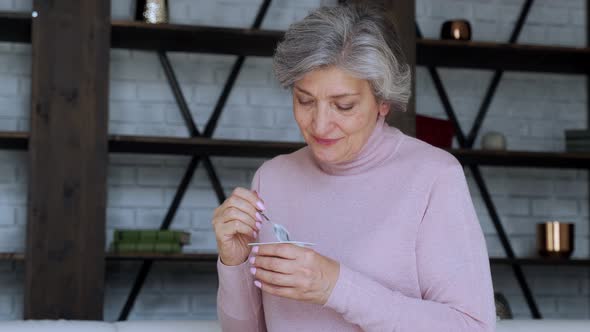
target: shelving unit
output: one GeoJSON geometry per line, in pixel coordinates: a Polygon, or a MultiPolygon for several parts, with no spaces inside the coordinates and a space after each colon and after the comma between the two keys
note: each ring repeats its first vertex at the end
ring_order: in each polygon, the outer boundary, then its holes
{"type": "MultiPolygon", "coordinates": [[[[223,196],[217,177],[209,161],[208,156],[255,157],[269,157],[294,151],[302,147],[302,143],[292,143],[264,141],[224,140],[211,138],[216,123],[233,83],[231,76],[237,76],[244,56],[271,56],[276,44],[282,37],[283,32],[252,29],[220,28],[169,24],[153,25],[135,22],[112,21],[111,30],[111,48],[120,48],[153,51],[158,52],[186,123],[192,133],[190,138],[117,135],[109,135],[108,144],[109,153],[165,154],[194,156],[162,226],[169,227],[181,198],[199,161],[204,162],[219,198],[223,196]],[[199,133],[187,109],[173,72],[169,66],[165,53],[169,51],[240,55],[204,134],[199,133]]],[[[582,75],[590,74],[590,48],[577,48],[531,45],[517,45],[512,41],[508,43],[460,42],[418,39],[416,43],[416,65],[427,66],[432,71],[437,67],[491,69],[499,71],[509,70],[582,75]]],[[[494,166],[590,169],[590,153],[511,151],[484,151],[471,148],[477,130],[474,130],[461,149],[448,150],[466,166],[494,166]]],[[[31,43],[31,16],[27,13],[0,13],[0,41],[31,43]]],[[[186,253],[170,255],[142,254],[121,254],[105,253],[105,261],[138,261],[142,262],[169,261],[201,262],[214,265],[217,255],[200,253],[186,253]]],[[[528,287],[519,267],[526,265],[590,266],[590,259],[552,260],[532,257],[519,259],[508,251],[508,258],[490,258],[491,263],[512,266],[526,295],[528,287]]],[[[0,132],[0,148],[25,151],[28,146],[29,134],[24,132],[0,132]]],[[[124,310],[128,314],[151,266],[144,265],[124,310]]],[[[25,255],[21,253],[0,253],[0,261],[25,262],[25,255]]],[[[520,28],[533,1],[526,0],[516,31],[520,28]]],[[[253,26],[259,25],[271,1],[265,1],[253,26]]],[[[531,296],[527,295],[528,302],[534,317],[541,318],[531,296]]],[[[446,92],[437,84],[443,103],[446,92]]],[[[492,203],[488,201],[488,209],[495,210],[492,203]]],[[[502,225],[496,215],[496,228],[502,225]]],[[[476,122],[476,128],[483,118],[482,114],[476,122]]],[[[481,180],[477,183],[485,189],[481,180]]],[[[450,117],[454,116],[451,109],[450,117]]]]}

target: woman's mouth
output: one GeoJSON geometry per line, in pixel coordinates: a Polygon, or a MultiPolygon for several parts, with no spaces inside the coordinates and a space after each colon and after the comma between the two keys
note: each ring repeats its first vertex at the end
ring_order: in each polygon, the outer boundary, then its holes
{"type": "Polygon", "coordinates": [[[321,138],[314,136],[313,137],[316,142],[317,143],[324,146],[330,146],[334,144],[340,140],[340,138],[336,139],[321,138]]]}

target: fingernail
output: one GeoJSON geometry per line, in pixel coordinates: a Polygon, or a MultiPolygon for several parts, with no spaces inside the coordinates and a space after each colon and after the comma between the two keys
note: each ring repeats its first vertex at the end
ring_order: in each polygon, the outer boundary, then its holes
{"type": "Polygon", "coordinates": [[[263,221],[261,214],[258,212],[256,212],[256,219],[261,222],[263,221]]]}
{"type": "Polygon", "coordinates": [[[255,280],[254,283],[255,286],[259,288],[261,288],[262,285],[261,284],[258,280],[255,280]]]}
{"type": "Polygon", "coordinates": [[[258,234],[255,230],[253,233],[253,237],[256,238],[258,237],[258,234]]]}
{"type": "Polygon", "coordinates": [[[252,250],[253,253],[258,253],[259,249],[259,246],[254,246],[252,250]]]}
{"type": "Polygon", "coordinates": [[[252,275],[255,275],[256,271],[256,269],[257,268],[254,267],[250,268],[250,271],[252,275]]]}
{"type": "Polygon", "coordinates": [[[263,203],[259,201],[256,203],[258,208],[261,210],[265,210],[265,207],[263,203]]]}
{"type": "Polygon", "coordinates": [[[256,222],[256,227],[259,229],[261,229],[262,225],[260,222],[256,222]]]}
{"type": "Polygon", "coordinates": [[[249,260],[250,264],[254,264],[255,260],[255,256],[251,256],[249,260]]]}

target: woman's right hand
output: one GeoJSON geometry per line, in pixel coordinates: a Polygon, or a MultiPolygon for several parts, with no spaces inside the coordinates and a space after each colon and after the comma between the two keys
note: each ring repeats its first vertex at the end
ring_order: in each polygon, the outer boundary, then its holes
{"type": "Polygon", "coordinates": [[[220,206],[215,209],[212,222],[216,237],[218,252],[222,263],[231,266],[242,264],[246,261],[250,253],[250,248],[247,244],[254,241],[258,236],[258,232],[262,225],[262,217],[258,211],[264,210],[264,206],[262,201],[255,192],[242,188],[238,187],[233,192],[231,196],[224,201],[220,206]]]}

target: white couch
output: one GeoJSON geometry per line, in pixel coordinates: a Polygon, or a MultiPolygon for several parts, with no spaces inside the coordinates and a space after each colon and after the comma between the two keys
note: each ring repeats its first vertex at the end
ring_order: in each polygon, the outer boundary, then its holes
{"type": "Polygon", "coordinates": [[[110,322],[86,321],[46,320],[30,320],[26,321],[12,321],[0,322],[0,332],[220,332],[221,329],[216,321],[131,321],[108,323],[110,322]]]}
{"type": "MultiPolygon", "coordinates": [[[[106,322],[76,321],[71,321],[57,320],[53,321],[45,320],[39,320],[37,321],[14,321],[0,322],[0,332],[163,332],[219,332],[221,330],[217,322],[213,321],[134,321],[110,323],[106,322]]],[[[497,328],[497,332],[506,332],[510,331],[527,332],[590,332],[590,320],[506,320],[498,322],[497,328]]]]}

